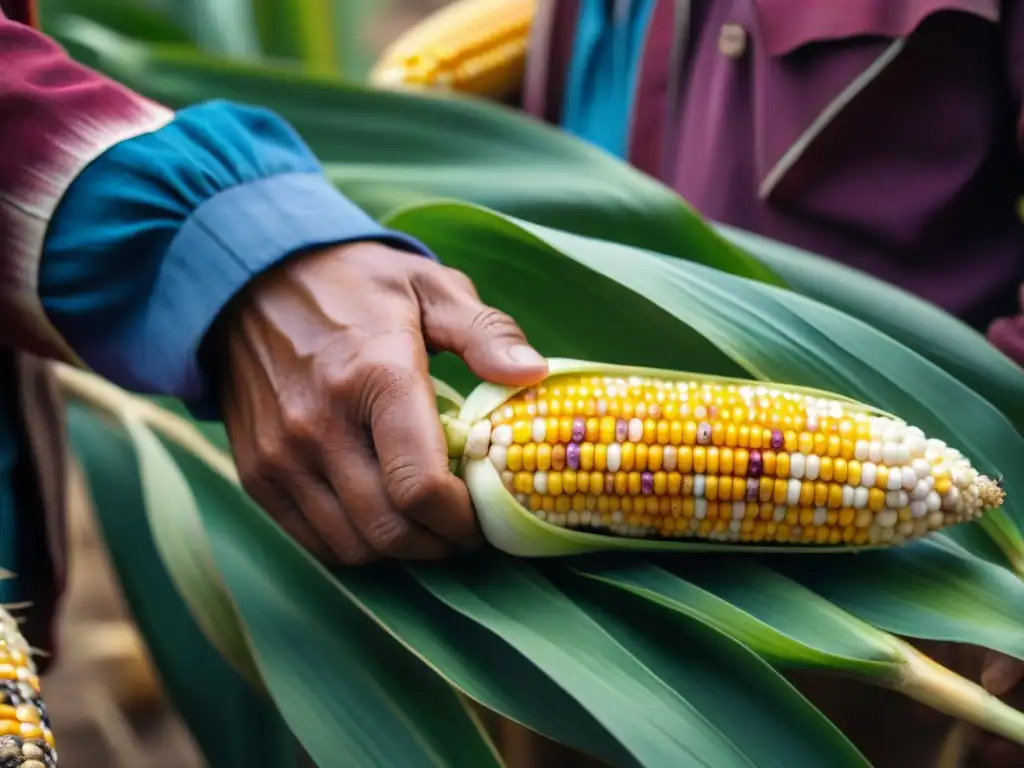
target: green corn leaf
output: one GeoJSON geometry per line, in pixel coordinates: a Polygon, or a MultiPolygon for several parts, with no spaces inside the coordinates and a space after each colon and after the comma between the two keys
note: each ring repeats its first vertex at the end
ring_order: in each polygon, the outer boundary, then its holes
{"type": "Polygon", "coordinates": [[[937,307],[877,278],[799,249],[731,227],[716,225],[715,229],[731,242],[760,259],[785,279],[790,288],[862,320],[934,362],[993,403],[1020,429],[1024,426],[1024,371],[987,342],[984,336],[937,307]]]}
{"type": "Polygon", "coordinates": [[[527,564],[494,556],[467,570],[410,565],[409,569],[435,597],[488,629],[523,654],[593,715],[642,765],[652,768],[685,762],[696,767],[814,765],[866,765],[858,752],[768,666],[757,663],[755,656],[701,622],[679,622],[667,614],[651,619],[641,604],[617,611],[607,601],[588,598],[581,587],[568,597],[527,564]],[[689,653],[672,653],[681,646],[693,650],[689,653]]]}
{"type": "MultiPolygon", "coordinates": [[[[195,621],[193,610],[178,592],[155,546],[140,480],[139,459],[126,432],[115,423],[101,417],[84,405],[73,403],[68,408],[69,435],[88,479],[97,520],[128,605],[168,692],[209,765],[272,765],[287,768],[299,768],[297,744],[270,701],[260,696],[217,651],[195,621]]],[[[188,595],[188,600],[205,600],[204,594],[188,595]]]]}

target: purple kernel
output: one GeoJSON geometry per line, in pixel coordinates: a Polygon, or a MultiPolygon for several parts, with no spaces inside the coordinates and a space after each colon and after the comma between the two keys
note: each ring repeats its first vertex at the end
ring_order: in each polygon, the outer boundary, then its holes
{"type": "Polygon", "coordinates": [[[654,478],[652,472],[644,471],[641,476],[641,491],[643,495],[649,495],[653,492],[654,478]]]}
{"type": "Polygon", "coordinates": [[[761,451],[754,449],[749,452],[748,475],[753,476],[760,476],[763,471],[763,461],[761,451]]]}
{"type": "Polygon", "coordinates": [[[585,434],[585,428],[586,424],[585,419],[578,417],[573,420],[572,435],[572,441],[578,443],[583,441],[585,434]]]}
{"type": "Polygon", "coordinates": [[[628,435],[628,422],[623,419],[618,419],[616,423],[615,437],[616,441],[620,443],[625,442],[628,435]]]}
{"type": "Polygon", "coordinates": [[[749,501],[758,501],[759,495],[760,479],[753,477],[747,479],[746,498],[749,501]]]}
{"type": "Polygon", "coordinates": [[[701,422],[697,429],[697,435],[696,435],[698,444],[705,445],[711,442],[712,434],[712,430],[711,425],[707,422],[701,422]]]}
{"type": "Polygon", "coordinates": [[[566,447],[566,460],[568,467],[572,470],[578,470],[580,465],[580,448],[578,444],[574,442],[568,444],[566,447]]]}
{"type": "Polygon", "coordinates": [[[771,444],[772,449],[777,451],[783,448],[784,444],[784,438],[781,430],[776,429],[772,431],[771,444]]]}

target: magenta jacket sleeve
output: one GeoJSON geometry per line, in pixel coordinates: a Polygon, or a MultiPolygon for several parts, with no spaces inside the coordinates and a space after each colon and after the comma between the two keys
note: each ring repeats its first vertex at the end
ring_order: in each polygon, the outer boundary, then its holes
{"type": "Polygon", "coordinates": [[[90,162],[121,141],[159,129],[171,120],[174,113],[72,61],[56,43],[37,31],[6,16],[0,6],[0,211],[0,344],[38,355],[71,362],[78,362],[65,341],[48,320],[39,299],[37,283],[40,260],[48,225],[67,187],[90,162]]]}

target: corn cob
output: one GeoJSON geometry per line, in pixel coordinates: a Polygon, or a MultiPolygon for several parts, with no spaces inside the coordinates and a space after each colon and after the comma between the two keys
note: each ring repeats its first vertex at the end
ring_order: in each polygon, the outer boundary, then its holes
{"type": "Polygon", "coordinates": [[[456,91],[498,100],[508,97],[520,86],[524,71],[529,32],[536,10],[537,0],[458,0],[439,11],[403,35],[387,49],[371,74],[371,83],[383,87],[422,87],[456,91]]]}
{"type": "MultiPolygon", "coordinates": [[[[651,372],[631,374],[628,369],[607,366],[614,371],[572,371],[501,399],[487,412],[473,414],[472,395],[459,417],[465,433],[462,469],[474,468],[477,485],[484,463],[521,508],[546,526],[635,539],[677,540],[856,547],[899,544],[981,516],[985,509],[1001,506],[1004,494],[998,482],[980,475],[960,452],[895,418],[875,412],[864,405],[819,392],[758,383],[651,372]]],[[[472,492],[474,476],[466,474],[472,492]]]]}
{"type": "Polygon", "coordinates": [[[29,647],[19,630],[16,620],[4,610],[0,608],[0,768],[56,768],[59,762],[54,747],[54,740],[45,706],[41,697],[39,680],[29,647]]]}

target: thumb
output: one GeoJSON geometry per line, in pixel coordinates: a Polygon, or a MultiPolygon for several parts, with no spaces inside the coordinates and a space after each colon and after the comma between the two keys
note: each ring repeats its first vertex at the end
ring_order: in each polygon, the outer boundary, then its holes
{"type": "Polygon", "coordinates": [[[475,375],[486,381],[498,384],[525,386],[535,384],[544,379],[548,372],[548,363],[527,341],[525,335],[513,319],[501,311],[486,305],[471,295],[436,295],[421,305],[424,338],[432,350],[453,352],[463,359],[475,375]]]}

